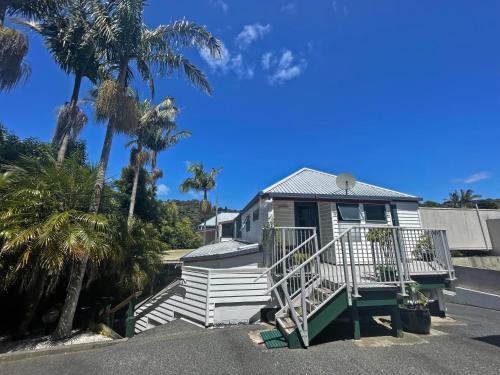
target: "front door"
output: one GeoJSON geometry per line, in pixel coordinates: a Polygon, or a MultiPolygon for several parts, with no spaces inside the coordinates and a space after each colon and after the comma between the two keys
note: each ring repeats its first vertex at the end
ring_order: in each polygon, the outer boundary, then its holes
{"type": "Polygon", "coordinates": [[[316,227],[318,242],[321,247],[318,209],[318,205],[317,202],[295,202],[294,206],[295,216],[295,227],[316,227]]]}

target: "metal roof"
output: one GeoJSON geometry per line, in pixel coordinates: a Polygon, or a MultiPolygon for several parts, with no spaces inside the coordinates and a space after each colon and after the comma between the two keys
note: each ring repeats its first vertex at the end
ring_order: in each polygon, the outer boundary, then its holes
{"type": "Polygon", "coordinates": [[[318,171],[307,168],[303,168],[298,171],[265,189],[260,193],[276,196],[298,196],[321,197],[333,197],[341,199],[356,199],[361,198],[384,199],[420,200],[420,198],[410,195],[376,186],[361,182],[357,182],[353,189],[349,190],[347,196],[344,190],[339,189],[336,184],[336,175],[318,171]]]}
{"type": "Polygon", "coordinates": [[[180,259],[183,261],[190,261],[206,259],[223,258],[257,252],[259,251],[259,244],[255,243],[250,244],[250,243],[234,240],[231,240],[222,242],[206,245],[199,248],[185,255],[180,259]]]}
{"type": "MultiPolygon", "coordinates": [[[[217,220],[219,225],[220,224],[230,222],[234,220],[238,215],[240,213],[236,212],[222,212],[217,215],[217,220]]],[[[214,227],[215,225],[215,220],[216,216],[212,217],[206,221],[206,226],[209,227],[214,227]]],[[[199,228],[201,226],[205,226],[205,222],[198,224],[199,228]]]]}

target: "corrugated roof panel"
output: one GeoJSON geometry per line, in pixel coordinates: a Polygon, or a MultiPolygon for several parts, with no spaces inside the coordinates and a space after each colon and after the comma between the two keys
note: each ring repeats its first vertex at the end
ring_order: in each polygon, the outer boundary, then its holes
{"type": "MultiPolygon", "coordinates": [[[[219,224],[232,221],[237,217],[239,213],[237,212],[222,212],[217,215],[218,224],[219,224]]],[[[211,227],[215,226],[215,216],[214,216],[209,219],[206,222],[207,227],[211,227]]],[[[199,226],[204,226],[205,224],[204,222],[199,224],[199,226]]]]}
{"type": "Polygon", "coordinates": [[[221,258],[236,255],[240,255],[248,253],[258,251],[260,246],[257,243],[251,244],[244,242],[233,240],[223,242],[205,245],[183,256],[180,260],[186,261],[198,259],[203,258],[221,258]]]}
{"type": "MultiPolygon", "coordinates": [[[[263,190],[263,193],[311,195],[345,197],[345,191],[338,188],[336,184],[336,175],[326,173],[306,168],[304,168],[273,185],[263,190]]],[[[358,197],[388,198],[392,199],[395,198],[418,199],[418,197],[368,184],[361,182],[357,182],[353,189],[348,192],[349,198],[358,197]]]]}

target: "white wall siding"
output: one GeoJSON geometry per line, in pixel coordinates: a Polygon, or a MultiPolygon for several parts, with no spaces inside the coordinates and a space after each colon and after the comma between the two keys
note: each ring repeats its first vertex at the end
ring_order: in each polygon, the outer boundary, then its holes
{"type": "Polygon", "coordinates": [[[271,298],[266,292],[268,286],[266,276],[256,282],[253,280],[261,274],[262,269],[239,271],[241,270],[222,270],[210,271],[210,309],[214,311],[214,318],[208,323],[213,324],[226,324],[249,323],[260,319],[260,310],[267,305],[271,298]]]}
{"type": "Polygon", "coordinates": [[[405,227],[420,228],[421,226],[421,222],[419,213],[418,208],[418,202],[397,202],[396,205],[399,224],[401,227],[405,227]]]}
{"type": "Polygon", "coordinates": [[[241,222],[242,226],[241,233],[241,239],[245,241],[254,243],[256,242],[260,242],[262,235],[262,229],[267,218],[267,212],[261,208],[260,200],[258,202],[241,214],[241,222]],[[253,221],[253,215],[254,211],[258,211],[259,215],[258,220],[253,221]],[[248,232],[245,224],[248,216],[249,217],[250,229],[248,232]]]}
{"type": "Polygon", "coordinates": [[[229,269],[218,269],[184,266],[182,270],[182,284],[170,290],[159,293],[147,302],[139,306],[135,312],[137,318],[135,332],[139,333],[160,324],[165,324],[179,317],[184,317],[190,320],[203,325],[246,323],[252,322],[260,317],[260,309],[266,306],[272,298],[266,293],[268,285],[266,276],[254,283],[255,278],[263,272],[262,268],[248,269],[235,268],[229,269]]]}
{"type": "MultiPolygon", "coordinates": [[[[205,324],[207,307],[207,296],[208,274],[207,272],[186,269],[183,266],[182,277],[184,284],[167,291],[159,293],[147,302],[139,306],[135,311],[136,317],[139,317],[136,322],[135,332],[138,333],[151,328],[159,324],[164,324],[171,321],[180,316],[183,316],[198,323],[205,324]]],[[[209,313],[213,319],[213,312],[209,313]]]]}
{"type": "Polygon", "coordinates": [[[294,201],[273,200],[274,220],[274,225],[277,227],[295,227],[295,222],[294,201]]]}

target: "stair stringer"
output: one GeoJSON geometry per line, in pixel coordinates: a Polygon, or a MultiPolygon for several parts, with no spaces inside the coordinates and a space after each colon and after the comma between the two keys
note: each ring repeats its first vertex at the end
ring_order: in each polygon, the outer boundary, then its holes
{"type": "MultiPolygon", "coordinates": [[[[308,330],[309,342],[313,339],[327,327],[332,322],[337,318],[345,311],[349,308],[347,289],[344,287],[341,291],[336,294],[316,312],[308,319],[308,330]]],[[[305,347],[298,329],[295,329],[288,337],[289,348],[301,348],[305,347]]]]}

